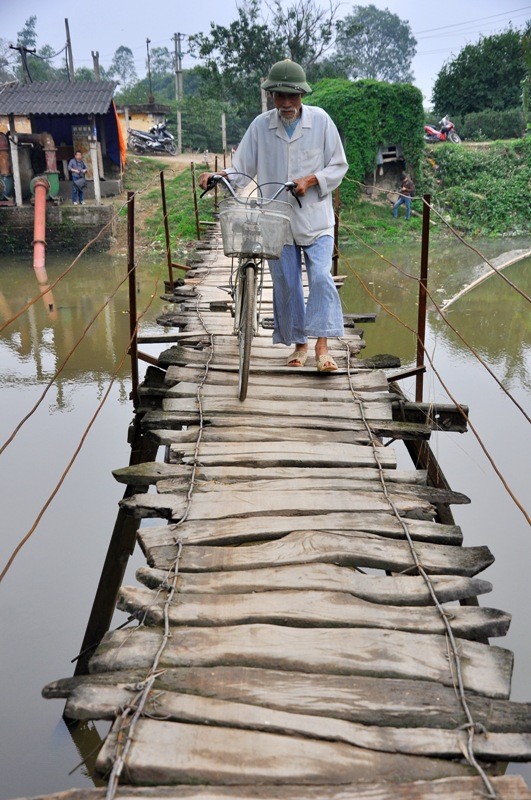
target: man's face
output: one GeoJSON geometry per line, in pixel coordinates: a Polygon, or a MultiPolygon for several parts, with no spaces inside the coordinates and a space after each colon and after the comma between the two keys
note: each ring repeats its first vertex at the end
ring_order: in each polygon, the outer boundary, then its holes
{"type": "Polygon", "coordinates": [[[300,114],[302,103],[302,96],[299,94],[290,94],[279,92],[272,92],[275,105],[283,120],[287,122],[294,122],[300,114]]]}

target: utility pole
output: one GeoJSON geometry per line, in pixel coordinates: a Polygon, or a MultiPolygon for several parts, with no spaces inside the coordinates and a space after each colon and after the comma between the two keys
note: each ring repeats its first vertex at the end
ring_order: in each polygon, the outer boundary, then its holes
{"type": "Polygon", "coordinates": [[[153,105],[154,101],[154,97],[152,91],[151,69],[150,66],[150,48],[149,50],[150,39],[148,38],[146,39],[147,55],[147,64],[148,72],[149,90],[148,103],[153,105]]]}
{"type": "Polygon", "coordinates": [[[93,62],[93,66],[95,78],[96,82],[101,80],[99,63],[99,51],[91,51],[93,62]]]}
{"type": "Polygon", "coordinates": [[[226,117],[225,112],[222,112],[221,118],[222,138],[222,147],[223,153],[224,155],[227,151],[226,126],[226,117]]]}
{"type": "Polygon", "coordinates": [[[69,28],[68,20],[66,17],[65,21],[66,39],[66,43],[68,63],[69,78],[70,82],[74,82],[74,66],[72,50],[69,28]]]}
{"type": "Polygon", "coordinates": [[[33,83],[32,79],[27,62],[27,53],[36,54],[36,49],[29,49],[23,46],[9,45],[9,48],[18,51],[20,55],[25,76],[24,83],[33,83]]]}
{"type": "MultiPolygon", "coordinates": [[[[182,59],[182,52],[181,37],[184,35],[180,33],[174,33],[175,65],[175,90],[177,105],[182,101],[183,97],[182,59]]],[[[179,107],[177,109],[177,139],[178,153],[182,154],[182,128],[181,111],[179,107]]]]}

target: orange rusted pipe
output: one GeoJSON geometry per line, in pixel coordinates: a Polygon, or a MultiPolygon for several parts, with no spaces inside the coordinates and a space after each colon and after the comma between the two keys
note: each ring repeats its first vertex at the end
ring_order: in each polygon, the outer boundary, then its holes
{"type": "Polygon", "coordinates": [[[46,246],[45,239],[46,217],[46,200],[50,185],[48,181],[45,177],[39,176],[34,180],[34,238],[33,242],[34,252],[33,265],[40,283],[40,277],[39,272],[45,271],[45,250],[46,246]]]}

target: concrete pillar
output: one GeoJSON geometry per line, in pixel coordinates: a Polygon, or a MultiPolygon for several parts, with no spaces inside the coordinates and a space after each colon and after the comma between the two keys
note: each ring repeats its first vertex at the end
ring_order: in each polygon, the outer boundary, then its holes
{"type": "Polygon", "coordinates": [[[22,186],[20,172],[19,156],[17,142],[17,138],[16,134],[12,134],[10,141],[11,155],[13,170],[13,174],[15,194],[15,199],[16,205],[20,207],[23,205],[22,186]]]}
{"type": "Polygon", "coordinates": [[[96,205],[101,205],[101,193],[100,178],[98,160],[98,154],[97,141],[92,135],[89,139],[90,156],[91,160],[93,174],[94,188],[94,192],[96,205]]]}

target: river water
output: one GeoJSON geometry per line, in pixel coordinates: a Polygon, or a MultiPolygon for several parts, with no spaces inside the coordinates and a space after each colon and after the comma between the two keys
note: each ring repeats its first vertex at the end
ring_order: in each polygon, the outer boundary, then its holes
{"type": "MultiPolygon", "coordinates": [[[[29,533],[79,446],[80,450],[54,499],[15,560],[2,584],[2,662],[0,798],[13,798],[93,785],[89,767],[106,724],[82,724],[72,737],[62,719],[63,702],[41,699],[41,687],[57,678],[70,676],[81,643],[123,488],[112,479],[111,470],[128,464],[127,428],[132,417],[128,358],[120,368],[129,338],[128,285],[123,283],[64,367],[63,363],[92,318],[126,275],[126,258],[101,256],[85,256],[52,290],[0,333],[0,447],[31,410],[58,368],[62,371],[34,412],[2,454],[0,563],[2,568],[22,538],[29,533]],[[109,394],[85,438],[85,432],[105,394],[109,394]]],[[[529,634],[529,530],[526,521],[500,481],[472,433],[433,435],[432,446],[453,488],[470,496],[472,505],[452,507],[467,546],[488,544],[497,560],[483,575],[495,588],[481,603],[511,612],[513,620],[508,636],[493,643],[515,651],[512,699],[530,700],[531,644],[529,634]]],[[[513,493],[529,511],[529,427],[521,412],[433,309],[428,315],[427,350],[456,401],[469,405],[471,421],[513,493]]],[[[388,352],[400,356],[403,366],[415,362],[415,335],[385,312],[361,286],[353,271],[357,272],[373,295],[409,326],[415,329],[417,283],[390,266],[418,276],[419,246],[380,248],[380,256],[358,247],[341,260],[340,270],[349,276],[341,294],[346,312],[378,312],[377,323],[365,325],[366,355],[388,352]]],[[[447,317],[486,362],[513,397],[529,411],[531,325],[527,302],[496,275],[453,305],[447,317]]],[[[429,286],[438,305],[469,282],[482,258],[455,241],[431,247],[429,286]]],[[[37,283],[28,257],[0,258],[0,320],[7,321],[37,294],[37,283]]],[[[155,317],[161,312],[164,271],[161,261],[139,265],[137,295],[139,312],[153,302],[142,320],[142,330],[156,330],[155,317]]],[[[508,268],[505,275],[531,294],[531,261],[508,268]]],[[[474,243],[486,257],[529,245],[529,241],[474,243]]],[[[449,402],[431,368],[427,370],[424,401],[449,402]]],[[[69,259],[49,256],[46,268],[50,284],[67,269],[69,259]]],[[[144,560],[137,551],[130,562],[125,581],[135,583],[134,571],[144,560]]],[[[531,779],[528,765],[510,765],[510,770],[531,779]]],[[[409,466],[408,459],[397,444],[400,462],[409,466]]],[[[410,396],[414,390],[411,380],[402,382],[410,396]]],[[[116,613],[115,625],[125,618],[116,613]]]]}

